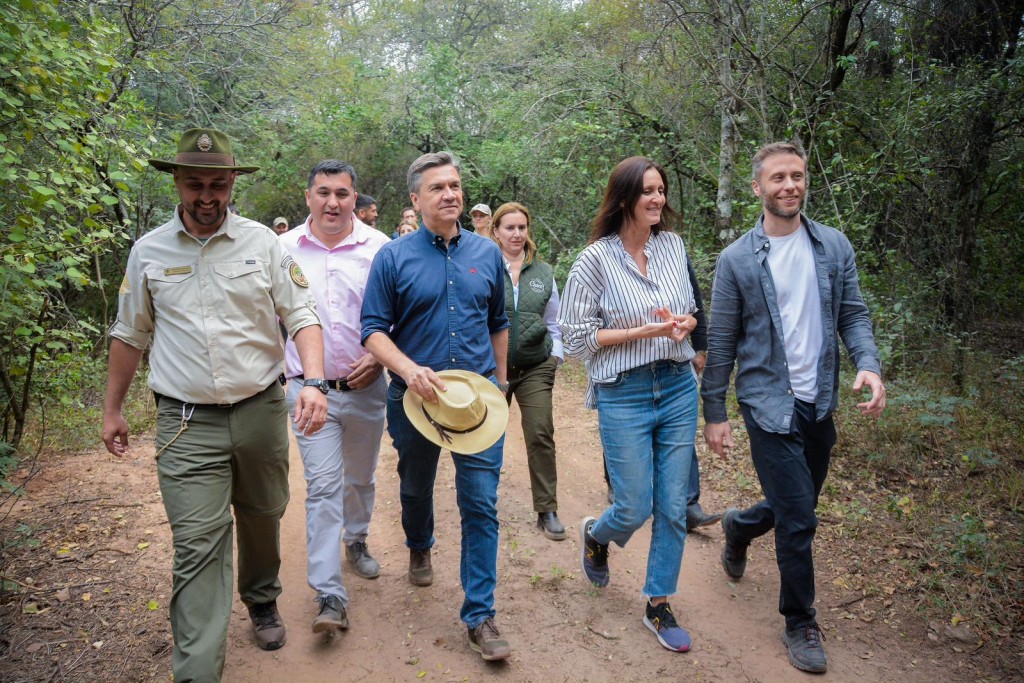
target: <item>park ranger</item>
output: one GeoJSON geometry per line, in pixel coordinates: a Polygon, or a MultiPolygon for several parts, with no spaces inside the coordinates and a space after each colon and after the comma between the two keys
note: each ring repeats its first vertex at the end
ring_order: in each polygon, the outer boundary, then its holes
{"type": "Polygon", "coordinates": [[[235,176],[259,169],[236,164],[227,135],[212,129],[190,129],[182,135],[173,161],[149,160],[154,169],[172,173],[180,201],[170,221],[140,238],[132,249],[121,288],[117,320],[110,329],[111,345],[102,439],[110,452],[119,457],[127,453],[129,429],[122,413],[123,402],[145,348],[151,347],[149,385],[157,398],[157,473],[174,543],[173,588],[169,611],[174,639],[173,668],[175,681],[219,681],[223,667],[232,601],[232,511],[238,527],[239,594],[248,608],[258,646],[269,651],[285,645],[285,629],[275,601],[280,593],[280,521],[288,501],[288,407],[278,379],[284,361],[277,318],[293,337],[308,378],[295,403],[295,428],[311,435],[323,426],[328,404],[319,384],[323,378],[323,348],[320,324],[305,276],[268,227],[228,212],[235,176]]]}

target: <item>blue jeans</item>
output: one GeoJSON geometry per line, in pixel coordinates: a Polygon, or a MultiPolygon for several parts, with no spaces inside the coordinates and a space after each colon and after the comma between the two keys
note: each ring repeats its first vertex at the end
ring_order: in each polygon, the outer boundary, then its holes
{"type": "Polygon", "coordinates": [[[611,383],[595,385],[598,405],[600,433],[615,499],[590,530],[593,538],[603,544],[616,543],[623,547],[635,532],[653,515],[652,531],[644,593],[648,597],[667,596],[676,593],[686,534],[686,508],[697,421],[697,391],[695,378],[689,364],[670,361],[660,361],[623,372],[611,383]]]}
{"type": "MultiPolygon", "coordinates": [[[[465,598],[460,614],[461,619],[472,629],[494,615],[494,592],[497,582],[497,563],[499,536],[497,505],[499,477],[503,459],[504,434],[495,444],[483,452],[470,455],[453,453],[457,499],[461,520],[461,543],[460,576],[465,598]]],[[[388,431],[398,452],[398,467],[403,528],[406,535],[406,545],[413,550],[426,550],[434,545],[433,490],[441,448],[423,437],[408,420],[403,407],[405,386],[393,381],[388,388],[387,413],[388,431]]]]}
{"type": "Polygon", "coordinates": [[[816,422],[815,405],[797,400],[789,434],[781,434],[762,430],[753,419],[751,411],[744,403],[740,405],[749,436],[753,463],[757,472],[765,499],[736,515],[730,528],[738,542],[747,543],[775,528],[776,555],[781,581],[779,611],[785,617],[787,630],[815,623],[815,585],[812,546],[818,522],[815,511],[819,495],[828,471],[831,451],[836,441],[836,430],[831,416],[820,422],[816,422]]]}

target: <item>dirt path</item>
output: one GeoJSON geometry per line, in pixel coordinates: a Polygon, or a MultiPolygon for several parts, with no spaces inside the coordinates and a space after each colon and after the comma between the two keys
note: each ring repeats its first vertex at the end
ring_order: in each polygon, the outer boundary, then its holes
{"type": "MultiPolygon", "coordinates": [[[[286,591],[279,603],[289,628],[288,646],[274,653],[257,652],[251,643],[245,610],[237,601],[224,680],[242,682],[365,681],[402,680],[472,681],[497,676],[513,681],[556,681],[653,680],[668,676],[676,680],[729,681],[790,681],[802,677],[789,665],[778,635],[783,621],[777,613],[777,575],[770,546],[755,545],[746,578],[730,583],[720,568],[721,532],[717,526],[688,537],[679,594],[673,602],[676,613],[693,636],[694,647],[687,655],[664,651],[642,623],[641,591],[649,538],[649,525],[624,549],[611,549],[612,584],[602,592],[592,588],[581,576],[576,526],[583,515],[600,513],[606,503],[594,413],[581,408],[581,389],[561,381],[556,389],[560,517],[571,532],[568,541],[550,542],[535,529],[523,442],[514,405],[507,438],[499,506],[501,537],[497,598],[498,624],[516,650],[507,664],[487,664],[467,647],[465,629],[457,617],[462,598],[458,577],[459,531],[451,459],[442,456],[436,498],[435,584],[430,588],[415,588],[405,579],[408,557],[401,528],[395,453],[386,434],[378,474],[378,499],[369,542],[382,567],[382,577],[370,582],[346,573],[345,580],[351,596],[349,632],[328,640],[309,631],[314,612],[313,594],[305,583],[304,484],[297,449],[292,448],[292,502],[284,519],[283,542],[286,560],[282,578],[286,591]]],[[[825,581],[818,602],[827,637],[830,671],[825,680],[944,680],[951,676],[918,654],[888,627],[835,616],[847,612],[828,608],[836,600],[825,581]]],[[[713,510],[738,502],[723,491],[705,490],[705,505],[713,510]]]]}
{"type": "MultiPolygon", "coordinates": [[[[693,636],[694,648],[687,654],[668,653],[642,624],[642,586],[650,530],[640,530],[626,549],[611,548],[612,585],[600,592],[582,579],[576,528],[582,516],[600,513],[606,502],[594,412],[584,410],[579,369],[559,372],[556,397],[560,516],[571,532],[568,541],[552,542],[536,531],[518,412],[514,406],[507,438],[499,505],[501,532],[496,621],[516,651],[506,663],[487,664],[470,650],[458,614],[462,599],[458,576],[460,538],[451,459],[442,456],[436,492],[435,583],[429,588],[414,588],[406,579],[408,556],[400,523],[396,454],[385,434],[378,476],[378,497],[369,543],[384,572],[371,582],[346,573],[351,629],[329,641],[310,632],[315,603],[305,580],[304,485],[298,449],[292,443],[291,500],[283,525],[283,594],[278,603],[288,626],[288,645],[275,652],[260,652],[252,642],[246,610],[236,599],[224,680],[239,683],[299,683],[327,681],[476,681],[499,677],[508,681],[788,681],[808,680],[789,665],[779,637],[782,620],[776,611],[778,578],[770,542],[754,544],[745,579],[729,583],[720,567],[721,531],[717,526],[688,537],[679,594],[673,600],[674,611],[693,636]]],[[[0,681],[167,681],[170,677],[170,631],[166,608],[170,593],[171,542],[153,467],[152,434],[135,437],[131,457],[120,461],[100,450],[50,458],[2,529],[5,552],[0,607],[0,681]]],[[[965,650],[947,642],[930,643],[923,621],[911,612],[911,599],[868,602],[842,585],[852,541],[842,538],[842,525],[824,524],[817,542],[819,619],[826,632],[830,671],[818,681],[912,681],[993,680],[965,650]]],[[[725,467],[702,451],[705,508],[712,510],[751,503],[756,488],[749,462],[725,467]]]]}

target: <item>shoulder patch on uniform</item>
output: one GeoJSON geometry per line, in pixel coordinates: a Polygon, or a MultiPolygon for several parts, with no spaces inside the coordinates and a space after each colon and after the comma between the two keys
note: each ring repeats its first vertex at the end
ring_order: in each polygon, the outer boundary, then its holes
{"type": "Polygon", "coordinates": [[[119,288],[119,294],[124,295],[130,293],[131,290],[129,282],[126,275],[123,278],[119,288]]]}
{"type": "Polygon", "coordinates": [[[308,280],[302,272],[298,264],[293,261],[289,266],[288,271],[289,271],[289,275],[293,282],[297,285],[304,288],[308,288],[309,286],[308,280]]]}

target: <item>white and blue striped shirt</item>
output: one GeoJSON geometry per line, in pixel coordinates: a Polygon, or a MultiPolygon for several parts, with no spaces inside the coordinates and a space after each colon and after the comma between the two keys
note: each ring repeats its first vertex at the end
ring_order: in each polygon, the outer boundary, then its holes
{"type": "Polygon", "coordinates": [[[615,234],[600,239],[583,250],[571,268],[562,297],[558,317],[566,354],[584,361],[590,382],[587,394],[587,408],[597,407],[592,384],[613,381],[620,372],[660,360],[689,361],[696,355],[688,339],[680,343],[665,337],[635,340],[611,346],[599,346],[597,339],[598,329],[626,329],[663,321],[653,311],[663,305],[677,315],[695,312],[694,295],[687,275],[685,247],[679,235],[661,230],[657,235],[652,234],[644,248],[647,259],[647,277],[642,275],[633,257],[627,253],[619,236],[615,234]]]}

